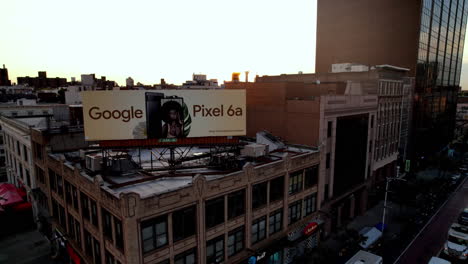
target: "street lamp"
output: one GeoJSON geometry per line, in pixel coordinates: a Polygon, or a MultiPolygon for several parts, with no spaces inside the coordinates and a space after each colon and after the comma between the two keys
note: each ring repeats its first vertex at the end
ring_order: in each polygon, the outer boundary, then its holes
{"type": "Polygon", "coordinates": [[[383,235],[385,227],[385,223],[386,213],[387,203],[389,188],[389,183],[394,180],[407,181],[404,179],[400,178],[399,172],[400,170],[400,166],[396,166],[396,176],[395,178],[391,178],[387,177],[386,180],[386,185],[385,194],[383,211],[382,222],[382,235],[383,235]]]}

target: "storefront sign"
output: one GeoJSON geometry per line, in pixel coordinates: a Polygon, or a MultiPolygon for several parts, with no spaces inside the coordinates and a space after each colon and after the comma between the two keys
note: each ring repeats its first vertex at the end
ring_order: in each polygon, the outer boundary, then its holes
{"type": "Polygon", "coordinates": [[[312,222],[310,223],[304,228],[303,233],[303,234],[307,236],[311,234],[318,228],[318,224],[316,222],[312,222]]]}

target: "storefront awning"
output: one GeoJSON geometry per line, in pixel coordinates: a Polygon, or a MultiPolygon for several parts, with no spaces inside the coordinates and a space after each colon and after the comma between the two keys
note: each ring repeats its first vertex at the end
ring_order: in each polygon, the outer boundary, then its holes
{"type": "Polygon", "coordinates": [[[14,185],[6,183],[2,183],[1,185],[0,183],[0,204],[1,206],[5,206],[23,202],[23,198],[21,196],[18,192],[17,189],[14,185]]]}

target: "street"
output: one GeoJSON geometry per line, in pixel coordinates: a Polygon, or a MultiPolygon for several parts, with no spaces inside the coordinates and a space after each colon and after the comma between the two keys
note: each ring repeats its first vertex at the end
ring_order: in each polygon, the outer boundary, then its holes
{"type": "Polygon", "coordinates": [[[441,250],[447,238],[447,232],[451,224],[456,221],[459,214],[468,203],[468,181],[465,180],[441,208],[426,225],[412,242],[395,262],[396,263],[407,264],[428,263],[432,256],[437,256],[441,250]]]}

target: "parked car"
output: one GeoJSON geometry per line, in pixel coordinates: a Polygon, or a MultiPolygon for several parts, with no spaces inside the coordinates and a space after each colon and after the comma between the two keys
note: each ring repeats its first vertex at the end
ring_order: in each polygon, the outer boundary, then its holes
{"type": "Polygon", "coordinates": [[[436,257],[432,257],[428,264],[451,264],[451,262],[441,258],[436,257]]]}
{"type": "Polygon", "coordinates": [[[468,226],[468,208],[465,208],[460,214],[458,218],[458,223],[462,225],[468,226]]]}
{"type": "Polygon", "coordinates": [[[448,237],[446,242],[444,246],[444,253],[449,256],[455,258],[462,260],[467,260],[468,256],[468,227],[461,225],[457,223],[453,223],[451,227],[448,232],[448,237]]]}
{"type": "Polygon", "coordinates": [[[382,257],[362,250],[361,250],[355,254],[352,258],[348,260],[345,264],[365,263],[368,264],[382,264],[383,262],[382,257]]]}

